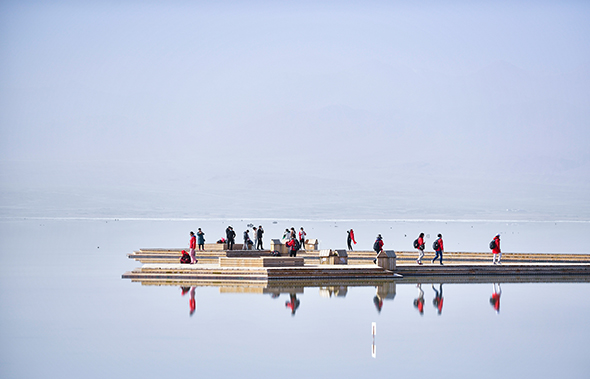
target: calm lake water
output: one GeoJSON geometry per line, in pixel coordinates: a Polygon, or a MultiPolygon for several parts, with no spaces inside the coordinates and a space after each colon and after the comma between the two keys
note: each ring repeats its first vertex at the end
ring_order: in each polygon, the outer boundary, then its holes
{"type": "MultiPolygon", "coordinates": [[[[108,220],[0,219],[0,378],[36,378],[50,376],[67,378],[246,377],[326,377],[331,378],[379,376],[445,377],[550,377],[587,378],[590,368],[587,352],[590,333],[590,283],[477,283],[467,284],[400,281],[363,286],[301,287],[210,287],[148,286],[121,279],[123,273],[141,265],[125,256],[140,247],[185,247],[189,230],[203,227],[210,241],[220,238],[228,222],[240,230],[248,221],[200,220],[108,220]],[[500,293],[498,309],[494,293],[500,293]],[[194,312],[190,306],[194,293],[194,312]]],[[[453,250],[484,251],[489,236],[503,229],[505,251],[525,251],[529,239],[532,252],[542,246],[552,252],[584,252],[584,241],[568,241],[570,235],[588,236],[588,223],[424,222],[355,222],[360,248],[369,249],[374,233],[382,233],[393,249],[408,249],[416,230],[434,234],[441,229],[453,250]]],[[[295,222],[293,227],[306,226],[311,237],[320,236],[322,247],[340,248],[345,242],[347,222],[295,222]]],[[[265,220],[268,238],[280,232],[288,223],[265,220]]]]}

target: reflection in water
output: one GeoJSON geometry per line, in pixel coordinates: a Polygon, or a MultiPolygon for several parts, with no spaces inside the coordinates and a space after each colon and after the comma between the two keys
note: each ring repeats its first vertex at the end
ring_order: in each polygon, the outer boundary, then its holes
{"type": "Polygon", "coordinates": [[[291,309],[291,313],[293,317],[294,316],[298,307],[299,307],[300,303],[300,302],[297,298],[295,293],[290,293],[290,300],[285,303],[285,306],[291,309]]]}
{"type": "Polygon", "coordinates": [[[424,312],[424,292],[421,288],[421,284],[420,283],[415,286],[418,288],[419,292],[418,296],[414,301],[414,305],[418,310],[421,316],[424,312]]]}
{"type": "Polygon", "coordinates": [[[500,302],[501,288],[499,283],[494,283],[493,286],[493,293],[491,297],[490,298],[490,303],[498,314],[499,314],[500,306],[500,302]]]}
{"type": "Polygon", "coordinates": [[[378,312],[380,313],[382,309],[383,305],[383,300],[393,300],[396,295],[396,286],[395,282],[390,282],[382,284],[376,287],[376,294],[373,299],[374,304],[378,312]]]}
{"type": "Polygon", "coordinates": [[[328,298],[333,296],[342,297],[346,297],[347,292],[349,287],[345,286],[325,286],[319,288],[319,293],[321,297],[323,297],[328,298]]]}
{"type": "Polygon", "coordinates": [[[438,309],[438,313],[440,316],[442,312],[443,302],[443,287],[442,289],[443,284],[442,283],[439,285],[439,289],[438,292],[432,283],[432,288],[435,292],[435,297],[433,300],[433,305],[438,309]]]}
{"type": "Polygon", "coordinates": [[[185,294],[189,292],[190,292],[189,309],[189,315],[192,317],[196,310],[196,301],[195,297],[196,287],[181,287],[181,296],[187,295],[185,294]]]}

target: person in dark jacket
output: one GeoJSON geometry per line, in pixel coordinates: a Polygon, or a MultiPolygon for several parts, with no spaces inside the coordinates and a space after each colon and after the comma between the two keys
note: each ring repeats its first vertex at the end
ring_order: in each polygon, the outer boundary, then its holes
{"type": "Polygon", "coordinates": [[[226,230],[227,244],[228,250],[233,250],[233,247],[235,243],[235,238],[236,234],[232,227],[230,226],[228,226],[228,227],[226,230]]]}
{"type": "Polygon", "coordinates": [[[263,250],[263,235],[264,231],[261,225],[259,225],[257,232],[257,249],[259,250],[263,250]]]}
{"type": "MultiPolygon", "coordinates": [[[[383,250],[384,243],[381,235],[379,233],[374,243],[373,248],[377,255],[383,250]]],[[[375,258],[373,261],[373,263],[377,263],[375,258]]]]}
{"type": "Polygon", "coordinates": [[[353,250],[352,243],[356,244],[356,242],[354,236],[354,232],[351,228],[348,232],[347,230],[347,242],[348,250],[352,251],[353,250]]]}
{"type": "Polygon", "coordinates": [[[200,229],[202,228],[198,228],[197,237],[198,241],[198,246],[200,251],[204,250],[204,246],[205,240],[204,235],[206,234],[200,229]]]}

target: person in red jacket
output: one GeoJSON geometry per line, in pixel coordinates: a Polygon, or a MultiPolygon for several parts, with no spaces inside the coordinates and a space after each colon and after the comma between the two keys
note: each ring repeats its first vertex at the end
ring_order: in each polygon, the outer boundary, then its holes
{"type": "Polygon", "coordinates": [[[492,248],[493,258],[493,264],[501,264],[501,257],[502,255],[500,247],[500,236],[499,234],[494,237],[493,242],[494,240],[495,246],[493,250],[492,248]]]}
{"type": "Polygon", "coordinates": [[[190,239],[189,244],[191,260],[191,264],[193,264],[197,263],[196,254],[196,249],[197,245],[196,241],[196,237],[193,231],[191,231],[190,234],[190,239]]]}
{"type": "Polygon", "coordinates": [[[422,259],[424,256],[424,250],[425,246],[424,241],[424,233],[420,233],[420,234],[417,240],[417,245],[416,249],[419,251],[419,256],[417,260],[418,265],[422,265],[422,259]]]}

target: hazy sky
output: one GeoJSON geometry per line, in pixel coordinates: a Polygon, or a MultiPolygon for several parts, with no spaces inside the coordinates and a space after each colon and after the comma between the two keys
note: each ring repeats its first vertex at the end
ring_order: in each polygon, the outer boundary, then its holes
{"type": "MultiPolygon", "coordinates": [[[[125,204],[132,198],[152,199],[135,206],[148,212],[162,195],[189,196],[196,204],[190,212],[205,209],[211,214],[250,214],[272,199],[267,212],[278,209],[273,202],[328,207],[335,216],[351,203],[370,216],[379,203],[394,213],[414,208],[419,214],[443,213],[460,203],[470,215],[482,210],[537,207],[565,217],[590,218],[590,3],[580,1],[432,2],[427,1],[237,2],[50,2],[5,1],[0,4],[0,204],[7,214],[15,203],[41,210],[50,203],[72,202],[72,193],[82,199],[76,207],[86,207],[99,201],[105,214],[117,213],[111,202],[125,204]],[[38,200],[50,193],[59,193],[63,200],[38,200]]],[[[178,211],[183,206],[162,200],[160,210],[178,211]]]]}

